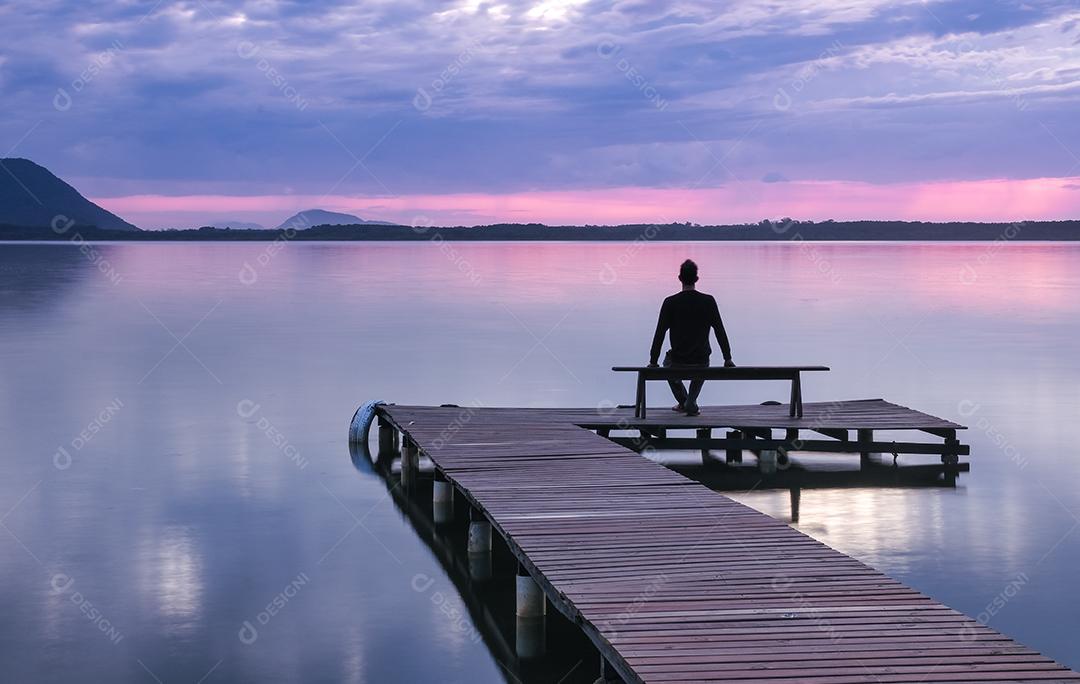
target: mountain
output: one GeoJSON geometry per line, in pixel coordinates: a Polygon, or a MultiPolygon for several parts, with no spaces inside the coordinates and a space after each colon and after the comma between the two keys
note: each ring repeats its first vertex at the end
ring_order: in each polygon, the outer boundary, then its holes
{"type": "Polygon", "coordinates": [[[275,230],[289,229],[300,230],[309,228],[319,225],[397,225],[391,222],[369,220],[365,220],[354,215],[317,209],[312,209],[297,213],[278,226],[275,230]]]}
{"type": "Polygon", "coordinates": [[[241,221],[227,220],[221,220],[205,224],[215,228],[220,229],[247,230],[266,230],[265,226],[258,223],[241,221]]]}
{"type": "Polygon", "coordinates": [[[35,227],[52,227],[55,220],[65,225],[92,226],[102,229],[124,231],[138,231],[137,227],[95,204],[84,197],[74,188],[57,177],[45,168],[29,160],[20,158],[0,158],[0,223],[16,226],[35,227]]]}

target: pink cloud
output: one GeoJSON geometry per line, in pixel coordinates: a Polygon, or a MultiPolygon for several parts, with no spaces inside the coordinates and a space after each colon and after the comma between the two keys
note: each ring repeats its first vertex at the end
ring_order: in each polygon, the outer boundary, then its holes
{"type": "Polygon", "coordinates": [[[175,196],[141,195],[95,199],[102,206],[144,227],[189,227],[220,219],[253,220],[272,226],[298,210],[315,207],[352,213],[368,219],[392,220],[406,224],[429,222],[439,225],[503,222],[565,224],[661,223],[690,221],[698,223],[741,223],[785,216],[816,220],[884,219],[942,221],[1000,221],[1074,218],[1080,215],[1080,197],[1076,178],[1044,178],[1017,180],[996,179],[879,185],[846,181],[800,181],[780,183],[751,182],[699,189],[630,187],[607,189],[509,193],[421,194],[393,197],[276,195],[260,196],[202,195],[175,196]]]}

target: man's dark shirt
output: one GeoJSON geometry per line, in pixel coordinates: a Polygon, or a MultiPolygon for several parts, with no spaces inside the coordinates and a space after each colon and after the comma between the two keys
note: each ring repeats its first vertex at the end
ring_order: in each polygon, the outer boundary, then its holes
{"type": "Polygon", "coordinates": [[[715,330],[725,359],[731,359],[730,346],[715,299],[710,295],[693,290],[684,290],[665,299],[661,308],[650,354],[650,364],[658,362],[665,334],[669,329],[671,346],[670,361],[676,364],[707,364],[712,351],[709,342],[709,332],[715,330]]]}

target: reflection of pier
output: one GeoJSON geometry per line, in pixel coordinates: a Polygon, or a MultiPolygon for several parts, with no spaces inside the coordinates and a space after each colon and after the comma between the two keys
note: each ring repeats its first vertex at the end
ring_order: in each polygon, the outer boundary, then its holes
{"type": "MultiPolygon", "coordinates": [[[[497,534],[517,561],[515,611],[518,618],[541,619],[549,603],[578,627],[601,654],[602,679],[630,682],[661,681],[819,682],[828,683],[1078,680],[1079,675],[975,621],[772,518],[721,495],[592,431],[638,430],[663,441],[665,425],[634,425],[631,411],[458,408],[378,405],[380,452],[391,453],[401,437],[401,483],[416,488],[420,456],[429,457],[435,469],[432,497],[443,505],[452,497],[470,511],[469,550],[480,553],[497,534]]],[[[837,426],[806,421],[781,438],[740,435],[724,446],[732,450],[759,450],[768,468],[803,445],[799,429],[826,435],[842,452],[885,451],[895,443],[877,439],[851,439],[837,426]]],[[[922,430],[945,443],[906,442],[899,452],[941,454],[943,466],[956,466],[956,456],[967,451],[955,438],[956,425],[897,406],[869,406],[919,422],[911,425],[847,413],[862,430],[922,430]]],[[[775,421],[800,420],[756,408],[737,415],[727,407],[713,407],[674,426],[699,431],[719,424],[742,431],[776,428],[775,421]]],[[[688,448],[710,448],[705,439],[688,448]]]]}
{"type": "Polygon", "coordinates": [[[741,492],[780,489],[789,490],[791,502],[791,522],[798,522],[800,497],[802,489],[882,488],[893,487],[955,487],[956,474],[970,470],[968,463],[946,464],[929,463],[912,465],[895,463],[892,456],[872,455],[861,460],[858,468],[817,467],[781,458],[775,463],[770,463],[759,455],[757,460],[744,464],[741,457],[728,462],[707,457],[698,462],[660,461],[669,468],[718,492],[741,492]]]}
{"type": "MultiPolygon", "coordinates": [[[[598,658],[596,651],[576,627],[557,614],[537,621],[515,617],[515,580],[517,561],[503,543],[481,545],[482,551],[476,552],[475,540],[467,541],[470,526],[467,507],[435,492],[441,487],[431,471],[414,470],[406,486],[401,485],[397,456],[392,450],[373,460],[365,443],[351,443],[350,454],[358,470],[378,477],[384,482],[394,504],[410,523],[437,560],[463,602],[476,632],[511,682],[528,684],[563,680],[564,684],[581,684],[595,681],[594,664],[598,658]]],[[[421,587],[431,579],[419,576],[412,581],[421,587]]],[[[452,628],[461,629],[461,624],[455,623],[452,628]]]]}

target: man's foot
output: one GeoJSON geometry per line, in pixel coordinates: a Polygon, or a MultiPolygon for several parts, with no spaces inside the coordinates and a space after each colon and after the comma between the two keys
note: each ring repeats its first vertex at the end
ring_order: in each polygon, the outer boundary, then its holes
{"type": "Polygon", "coordinates": [[[678,405],[673,406],[671,410],[675,412],[685,413],[686,411],[685,407],[681,404],[676,404],[678,405]]]}
{"type": "Polygon", "coordinates": [[[696,404],[692,403],[685,405],[684,409],[687,416],[696,416],[700,415],[700,409],[696,404]]]}

